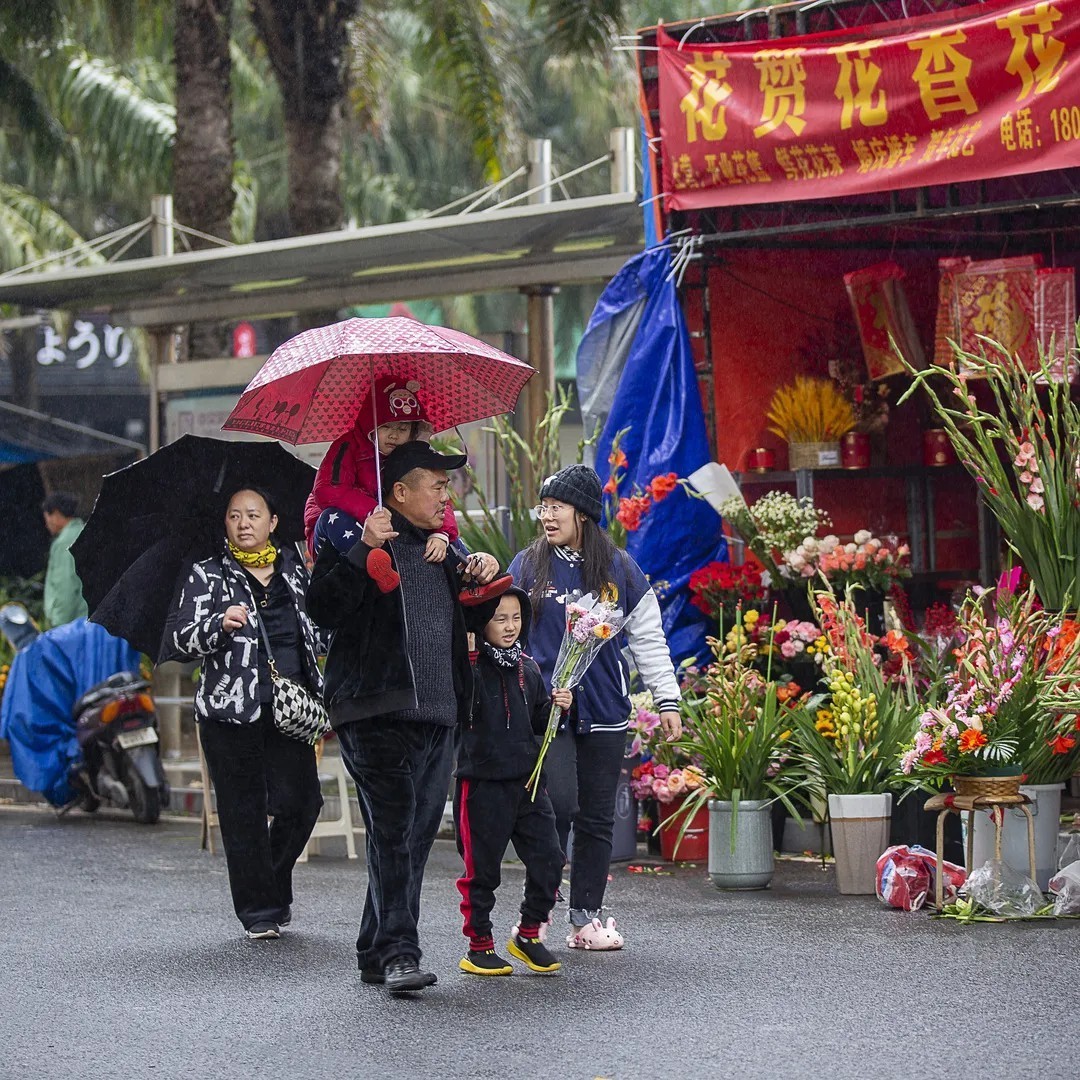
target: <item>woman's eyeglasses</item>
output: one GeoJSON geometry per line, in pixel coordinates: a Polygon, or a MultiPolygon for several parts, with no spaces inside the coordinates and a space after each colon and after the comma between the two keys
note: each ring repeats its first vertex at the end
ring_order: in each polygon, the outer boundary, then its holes
{"type": "Polygon", "coordinates": [[[542,519],[546,517],[554,517],[560,512],[565,509],[561,504],[546,505],[538,504],[533,509],[536,519],[542,519]]]}

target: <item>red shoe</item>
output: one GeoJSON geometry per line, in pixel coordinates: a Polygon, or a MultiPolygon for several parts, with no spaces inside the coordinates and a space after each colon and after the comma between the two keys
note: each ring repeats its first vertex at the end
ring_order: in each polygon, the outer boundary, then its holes
{"type": "Polygon", "coordinates": [[[366,569],[369,576],[383,594],[391,592],[399,586],[400,578],[391,561],[389,554],[381,548],[377,548],[370,551],[366,560],[366,569]]]}
{"type": "Polygon", "coordinates": [[[494,579],[486,585],[465,586],[459,593],[459,602],[465,607],[474,607],[493,599],[497,599],[507,592],[513,584],[513,578],[508,574],[494,579]]]}

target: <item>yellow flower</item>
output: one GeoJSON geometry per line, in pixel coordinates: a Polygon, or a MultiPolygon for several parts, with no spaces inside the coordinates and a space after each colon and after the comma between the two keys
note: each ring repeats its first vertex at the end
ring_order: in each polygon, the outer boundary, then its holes
{"type": "Polygon", "coordinates": [[[743,622],[751,627],[753,627],[759,619],[760,614],[756,609],[752,609],[744,613],[743,622]]]}
{"type": "Polygon", "coordinates": [[[610,625],[601,623],[593,629],[594,634],[600,639],[605,641],[611,638],[614,632],[610,625]]]}

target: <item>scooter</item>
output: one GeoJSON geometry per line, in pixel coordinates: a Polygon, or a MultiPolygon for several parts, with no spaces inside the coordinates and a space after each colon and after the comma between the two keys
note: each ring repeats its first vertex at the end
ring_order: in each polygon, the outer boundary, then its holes
{"type": "Polygon", "coordinates": [[[0,632],[6,637],[15,653],[20,652],[40,634],[40,630],[23,604],[13,601],[0,606],[0,632]]]}
{"type": "Polygon", "coordinates": [[[147,682],[132,672],[119,672],[94,686],[76,702],[73,712],[76,723],[76,735],[84,760],[72,769],[72,784],[80,794],[75,805],[91,813],[104,803],[123,809],[130,808],[137,822],[151,824],[157,822],[162,809],[169,806],[170,790],[160,761],[156,708],[147,682]]]}

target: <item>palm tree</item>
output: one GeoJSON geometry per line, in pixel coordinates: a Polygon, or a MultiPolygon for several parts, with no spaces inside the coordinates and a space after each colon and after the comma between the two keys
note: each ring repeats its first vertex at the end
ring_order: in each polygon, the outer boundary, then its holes
{"type": "MultiPolygon", "coordinates": [[[[231,52],[232,0],[174,0],[174,39],[176,135],[173,157],[173,195],[177,220],[209,235],[227,240],[231,235],[231,221],[235,198],[233,185],[234,153],[232,125],[231,52]]],[[[191,246],[200,248],[210,242],[194,237],[191,246]]]]}

